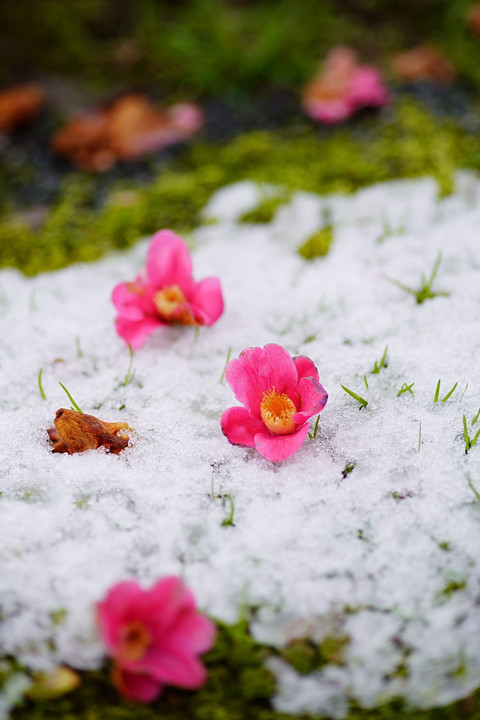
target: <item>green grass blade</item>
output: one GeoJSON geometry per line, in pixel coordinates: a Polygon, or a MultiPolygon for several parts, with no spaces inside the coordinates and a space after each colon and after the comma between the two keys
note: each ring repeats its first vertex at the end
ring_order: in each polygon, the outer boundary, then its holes
{"type": "Polygon", "coordinates": [[[47,399],[42,385],[42,377],[43,369],[42,367],[39,371],[38,376],[38,385],[41,396],[45,401],[47,399]]]}
{"type": "Polygon", "coordinates": [[[223,382],[226,370],[226,368],[229,362],[232,350],[232,349],[230,346],[227,353],[227,356],[223,371],[220,379],[220,383],[222,383],[223,382]]]}
{"type": "Polygon", "coordinates": [[[434,396],[434,403],[436,403],[438,402],[440,389],[441,383],[441,379],[439,379],[437,384],[434,396]]]}
{"type": "Polygon", "coordinates": [[[466,447],[466,451],[467,453],[471,446],[471,441],[468,433],[467,422],[465,414],[463,416],[463,422],[464,438],[466,447]]]}
{"type": "Polygon", "coordinates": [[[473,484],[469,475],[467,475],[467,477],[468,483],[477,500],[480,502],[480,494],[477,490],[473,484]]]}
{"type": "Polygon", "coordinates": [[[458,382],[456,382],[452,388],[445,396],[442,400],[442,402],[446,402],[450,397],[458,386],[458,382]]]}
{"type": "Polygon", "coordinates": [[[471,441],[471,447],[475,446],[480,435],[480,429],[479,429],[472,440],[471,441]]]}
{"type": "Polygon", "coordinates": [[[361,407],[367,407],[368,403],[368,401],[354,392],[343,385],[341,385],[342,389],[359,403],[361,407]]]}
{"type": "Polygon", "coordinates": [[[308,433],[309,438],[312,440],[316,439],[318,430],[320,415],[318,415],[315,424],[313,433],[308,433]]]}
{"type": "Polygon", "coordinates": [[[431,289],[433,283],[441,263],[442,258],[442,254],[443,253],[439,252],[433,268],[427,285],[428,289],[431,289]]]}
{"type": "Polygon", "coordinates": [[[70,393],[64,385],[60,382],[60,385],[67,395],[72,405],[72,409],[74,409],[81,413],[84,413],[75,401],[70,393]]]}

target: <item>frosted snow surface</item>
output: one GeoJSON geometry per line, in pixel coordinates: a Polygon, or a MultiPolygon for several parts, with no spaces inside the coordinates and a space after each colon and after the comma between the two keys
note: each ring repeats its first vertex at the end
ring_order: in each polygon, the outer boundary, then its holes
{"type": "Polygon", "coordinates": [[[205,217],[217,220],[192,234],[195,277],[220,276],[227,306],[224,315],[213,328],[168,328],[157,331],[134,356],[134,381],[122,386],[129,364],[129,350],[115,332],[110,292],[117,282],[134,278],[144,265],[147,245],[144,240],[130,252],[28,279],[9,269],[0,272],[0,564],[0,648],[36,668],[63,662],[79,668],[97,667],[102,661],[102,649],[95,631],[94,605],[114,582],[135,577],[147,586],[167,574],[181,574],[209,615],[234,622],[245,605],[260,607],[253,629],[259,640],[280,645],[299,637],[348,637],[341,663],[302,677],[278,659],[270,663],[280,682],[274,706],[285,711],[345,715],[350,699],[369,707],[400,693],[418,707],[448,702],[480,686],[480,504],[470,485],[480,490],[480,442],[466,455],[462,416],[472,439],[480,424],[472,424],[480,405],[480,184],[474,176],[461,174],[455,195],[439,201],[434,180],[398,181],[367,188],[350,197],[295,194],[268,225],[238,224],[238,217],[271,190],[248,182],[221,189],[206,208],[205,217]],[[221,377],[229,348],[235,358],[245,347],[279,342],[291,353],[311,356],[330,396],[314,440],[308,439],[295,456],[278,465],[271,464],[252,450],[231,446],[220,431],[220,414],[237,401],[221,377]],[[46,432],[59,408],[70,404],[58,382],[64,383],[82,409],[107,421],[126,420],[134,430],[131,445],[118,458],[100,450],[72,456],[52,454],[46,432]],[[321,226],[327,210],[335,227],[330,255],[307,263],[295,249],[321,226]],[[419,303],[390,279],[418,289],[422,273],[428,276],[441,252],[441,260],[432,289],[449,294],[419,303]],[[341,389],[342,384],[369,401],[366,409],[341,389]],[[222,525],[231,510],[227,494],[234,500],[234,526],[222,525]],[[387,366],[372,374],[388,344],[387,366]],[[46,400],[41,397],[37,381],[40,368],[46,400]],[[442,379],[438,402],[433,401],[438,379],[442,379]],[[397,395],[406,382],[412,389],[397,395]]]}

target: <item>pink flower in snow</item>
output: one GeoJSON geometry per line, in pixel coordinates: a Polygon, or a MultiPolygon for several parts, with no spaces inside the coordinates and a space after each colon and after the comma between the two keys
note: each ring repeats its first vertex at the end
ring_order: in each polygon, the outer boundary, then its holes
{"type": "Polygon", "coordinates": [[[222,314],[224,306],[220,283],[217,277],[209,277],[199,282],[194,281],[192,275],[192,264],[188,249],[182,238],[170,230],[161,230],[153,236],[148,252],[146,271],[146,279],[140,275],[132,282],[119,283],[113,290],[112,300],[118,312],[115,322],[118,334],[136,351],[158,326],[174,324],[195,325],[212,325],[222,314]]]}
{"type": "Polygon", "coordinates": [[[367,65],[358,65],[356,53],[348,47],[340,46],[333,48],[328,54],[321,70],[306,86],[303,91],[302,100],[305,111],[311,118],[325,124],[332,124],[345,120],[363,107],[370,106],[377,107],[386,104],[389,100],[389,94],[377,69],[367,65]]]}
{"type": "Polygon", "coordinates": [[[274,462],[286,459],[298,450],[306,438],[309,427],[308,420],[322,410],[329,396],[318,380],[318,372],[313,362],[305,356],[291,357],[284,348],[276,344],[268,344],[263,348],[255,347],[244,350],[238,358],[228,363],[225,373],[225,377],[236,397],[245,407],[232,407],[225,411],[221,419],[222,430],[230,443],[256,449],[267,459],[274,462]]]}
{"type": "Polygon", "coordinates": [[[156,699],[166,683],[188,689],[197,689],[206,681],[206,671],[198,656],[213,647],[215,635],[215,627],[209,619],[198,613],[193,595],[177,577],[168,577],[156,583],[150,590],[144,590],[134,581],[121,582],[111,588],[102,602],[97,604],[97,617],[102,639],[113,661],[112,676],[114,684],[125,698],[147,703],[156,699]]]}

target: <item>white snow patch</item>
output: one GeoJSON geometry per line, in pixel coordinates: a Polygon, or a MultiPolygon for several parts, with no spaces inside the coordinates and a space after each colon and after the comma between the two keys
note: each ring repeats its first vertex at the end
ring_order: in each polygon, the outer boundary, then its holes
{"type": "Polygon", "coordinates": [[[277,709],[343,716],[351,699],[369,707],[400,693],[417,706],[446,703],[480,686],[480,508],[467,479],[480,490],[480,443],[466,455],[462,419],[465,413],[472,438],[480,425],[471,426],[480,405],[480,185],[474,175],[461,174],[456,195],[439,201],[433,180],[399,181],[373,186],[348,197],[296,193],[269,225],[238,225],[236,219],[262,197],[266,189],[247,182],[218,191],[204,214],[219,221],[193,233],[195,277],[220,276],[227,308],[215,327],[201,329],[197,341],[192,328],[169,328],[157,331],[134,356],[135,379],[123,387],[130,353],[115,332],[110,294],[117,281],[133,279],[144,263],[147,243],[143,240],[131,252],[27,279],[16,271],[0,271],[0,610],[0,648],[35,668],[48,668],[61,661],[78,668],[98,667],[103,657],[95,629],[94,605],[114,582],[134,576],[147,586],[166,574],[181,574],[194,591],[202,609],[215,617],[234,622],[245,602],[261,607],[253,630],[259,639],[281,645],[302,631],[318,642],[334,631],[349,637],[342,665],[331,665],[303,678],[279,660],[270,662],[279,679],[277,709]],[[315,441],[308,440],[294,457],[274,466],[251,450],[230,446],[220,431],[219,416],[236,401],[230,388],[220,380],[229,348],[234,358],[247,346],[278,342],[292,353],[311,356],[330,395],[315,441]],[[46,432],[58,408],[70,405],[58,382],[64,383],[82,409],[107,421],[126,420],[135,430],[130,447],[116,458],[100,450],[73,456],[51,454],[46,432]],[[306,263],[294,250],[325,221],[326,212],[334,224],[334,242],[329,256],[306,263]],[[429,275],[440,252],[442,259],[433,288],[450,294],[419,304],[387,278],[418,289],[421,274],[429,275]],[[218,495],[230,493],[235,503],[234,527],[221,526],[230,509],[218,495]],[[369,401],[365,410],[341,389],[343,384],[369,401]],[[388,367],[371,374],[388,344],[388,367]],[[40,396],[37,381],[40,368],[47,401],[40,396]],[[433,403],[437,379],[441,378],[440,401],[433,403]],[[413,384],[412,393],[397,394],[404,383],[413,384]],[[457,381],[459,386],[447,401],[441,400],[457,381]],[[54,621],[61,609],[67,610],[63,623],[54,621]]]}

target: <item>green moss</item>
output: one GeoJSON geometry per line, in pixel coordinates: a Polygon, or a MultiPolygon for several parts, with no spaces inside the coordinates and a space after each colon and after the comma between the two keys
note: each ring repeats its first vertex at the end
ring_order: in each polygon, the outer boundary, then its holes
{"type": "MultiPolygon", "coordinates": [[[[214,146],[200,142],[194,145],[146,187],[130,186],[114,187],[102,207],[97,207],[97,179],[80,172],[66,178],[59,197],[50,210],[44,223],[38,230],[33,230],[21,215],[5,212],[0,220],[0,266],[19,267],[27,274],[56,269],[73,262],[95,260],[111,248],[128,248],[141,236],[148,235],[163,227],[171,227],[180,233],[201,224],[201,210],[213,192],[223,185],[247,178],[264,183],[283,183],[287,193],[299,189],[320,193],[351,192],[365,185],[394,178],[433,175],[439,181],[440,195],[453,190],[454,173],[460,166],[475,167],[480,164],[480,139],[432,118],[418,106],[408,102],[400,102],[391,116],[357,125],[355,138],[339,128],[320,135],[314,129],[306,125],[302,132],[251,132],[240,136],[232,141],[214,146]]],[[[302,254],[311,257],[326,252],[332,232],[325,228],[302,248],[302,254]]],[[[270,218],[278,197],[257,210],[257,220],[270,218]]]]}
{"type": "Polygon", "coordinates": [[[455,593],[464,589],[467,585],[466,581],[462,580],[451,580],[443,589],[440,594],[441,598],[447,599],[451,597],[455,593]]]}
{"type": "Polygon", "coordinates": [[[286,190],[279,194],[273,194],[262,199],[258,205],[253,209],[244,213],[240,218],[240,223],[251,223],[266,224],[272,221],[278,209],[290,199],[291,193],[286,190]]]}
{"type": "Polygon", "coordinates": [[[319,230],[310,237],[299,247],[298,252],[304,259],[309,260],[324,256],[329,252],[333,239],[333,227],[329,225],[319,230]]]}
{"type": "Polygon", "coordinates": [[[304,638],[293,641],[281,651],[281,657],[289,663],[299,674],[307,674],[316,670],[319,670],[329,664],[343,665],[344,655],[349,642],[348,636],[342,635],[332,635],[324,638],[321,643],[316,644],[308,638],[304,638]]]}
{"type": "Polygon", "coordinates": [[[13,713],[12,719],[46,720],[53,715],[64,720],[105,720],[117,718],[136,720],[153,720],[160,717],[164,720],[242,720],[249,718],[261,720],[287,720],[288,716],[276,713],[271,709],[269,700],[275,690],[274,676],[265,668],[264,662],[272,650],[257,643],[251,636],[246,621],[232,627],[219,623],[217,641],[214,648],[203,658],[208,670],[208,681],[204,687],[195,692],[167,689],[158,701],[150,706],[143,706],[122,701],[111,684],[108,671],[83,673],[81,686],[74,692],[54,702],[27,703],[13,713]]]}
{"type": "MultiPolygon", "coordinates": [[[[123,701],[112,685],[108,668],[95,672],[82,672],[80,687],[56,699],[40,699],[34,702],[25,700],[22,705],[12,711],[11,720],[49,720],[53,717],[63,720],[175,720],[294,720],[294,716],[273,711],[269,702],[275,691],[274,677],[265,667],[265,659],[279,652],[270,647],[259,644],[250,635],[247,622],[243,620],[233,627],[219,622],[216,646],[203,658],[208,672],[208,680],[202,688],[194,692],[167,688],[156,702],[147,706],[123,701]]],[[[480,716],[480,691],[464,700],[442,708],[411,710],[400,698],[368,710],[352,704],[346,720],[472,720],[478,720],[480,716]]],[[[324,666],[329,662],[341,664],[348,639],[345,635],[327,638],[319,645],[313,645],[306,640],[297,642],[280,652],[281,657],[290,661],[298,672],[307,673],[324,666]]],[[[0,687],[16,673],[22,673],[23,669],[11,659],[0,664],[0,687]]],[[[392,677],[403,678],[409,674],[406,662],[401,662],[392,677]]]]}

